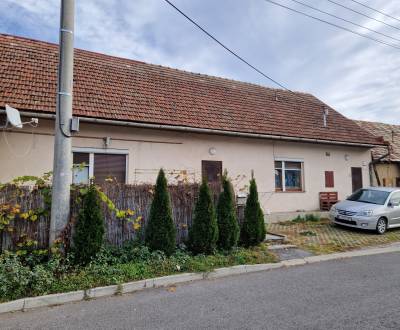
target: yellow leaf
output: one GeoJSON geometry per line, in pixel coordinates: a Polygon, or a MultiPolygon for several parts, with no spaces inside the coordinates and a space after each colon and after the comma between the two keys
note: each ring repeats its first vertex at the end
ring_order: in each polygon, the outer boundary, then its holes
{"type": "Polygon", "coordinates": [[[20,213],[20,217],[23,219],[27,219],[29,216],[30,215],[26,212],[25,212],[21,214],[20,213]]]}
{"type": "Polygon", "coordinates": [[[133,226],[134,229],[136,230],[140,229],[141,225],[138,223],[134,223],[133,226]]]}

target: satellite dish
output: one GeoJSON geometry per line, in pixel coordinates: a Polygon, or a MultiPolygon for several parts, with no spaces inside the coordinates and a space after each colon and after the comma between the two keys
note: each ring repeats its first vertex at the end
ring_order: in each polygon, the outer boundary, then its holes
{"type": "Polygon", "coordinates": [[[20,115],[19,111],[17,109],[13,108],[8,105],[6,105],[6,109],[7,121],[13,126],[17,128],[23,128],[23,126],[20,115]]]}

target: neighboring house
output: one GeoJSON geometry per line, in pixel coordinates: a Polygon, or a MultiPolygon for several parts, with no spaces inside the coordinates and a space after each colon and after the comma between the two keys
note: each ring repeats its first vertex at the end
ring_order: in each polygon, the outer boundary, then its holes
{"type": "MultiPolygon", "coordinates": [[[[366,131],[310,94],[273,89],[252,84],[178,70],[75,49],[74,93],[73,112],[81,121],[80,132],[72,138],[74,164],[88,164],[74,171],[74,182],[87,182],[89,177],[94,176],[96,181],[102,181],[110,176],[127,183],[154,182],[159,167],[165,168],[171,181],[182,180],[200,181],[202,174],[210,181],[218,181],[223,170],[227,169],[237,192],[245,191],[253,170],[257,182],[262,206],[266,213],[309,211],[319,209],[319,192],[326,191],[338,192],[339,198],[344,198],[357,188],[369,184],[370,148],[382,144],[366,131]]],[[[58,45],[0,34],[0,110],[7,104],[19,109],[26,118],[39,117],[38,128],[8,129],[0,136],[0,183],[21,175],[39,175],[52,169],[58,50],[58,45]]]]}
{"type": "Polygon", "coordinates": [[[394,125],[376,122],[360,121],[355,122],[361,127],[377,137],[385,141],[386,146],[379,146],[372,149],[371,154],[372,161],[370,167],[370,172],[372,185],[377,186],[400,187],[400,125],[394,125]]]}

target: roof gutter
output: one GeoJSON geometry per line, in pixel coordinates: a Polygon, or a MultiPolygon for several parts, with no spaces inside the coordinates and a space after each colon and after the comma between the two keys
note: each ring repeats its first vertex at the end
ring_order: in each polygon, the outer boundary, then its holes
{"type": "MultiPolygon", "coordinates": [[[[273,135],[232,131],[221,130],[189,127],[185,126],[169,125],[134,122],[85,117],[79,117],[79,121],[88,123],[103,124],[140,128],[157,129],[176,131],[205,134],[211,134],[240,137],[266,139],[311,143],[315,143],[335,145],[340,145],[371,148],[375,146],[379,146],[380,144],[355,143],[351,142],[327,140],[319,139],[273,135]]],[[[55,119],[55,114],[20,111],[21,116],[28,117],[32,117],[48,119],[55,119]]],[[[5,110],[0,109],[0,113],[5,113],[5,110]]]]}

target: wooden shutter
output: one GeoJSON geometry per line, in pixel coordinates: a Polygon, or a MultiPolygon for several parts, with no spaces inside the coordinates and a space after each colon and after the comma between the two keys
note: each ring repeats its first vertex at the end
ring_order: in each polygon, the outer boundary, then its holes
{"type": "Polygon", "coordinates": [[[202,176],[207,179],[208,183],[218,183],[221,181],[222,173],[222,161],[202,161],[202,176]]]}
{"type": "Polygon", "coordinates": [[[328,188],[333,188],[334,186],[334,172],[332,171],[325,171],[325,187],[328,188]]]}
{"type": "Polygon", "coordinates": [[[95,183],[104,183],[106,179],[111,179],[115,180],[119,183],[126,183],[126,155],[106,154],[100,154],[96,153],[94,156],[94,173],[95,183]]]}

